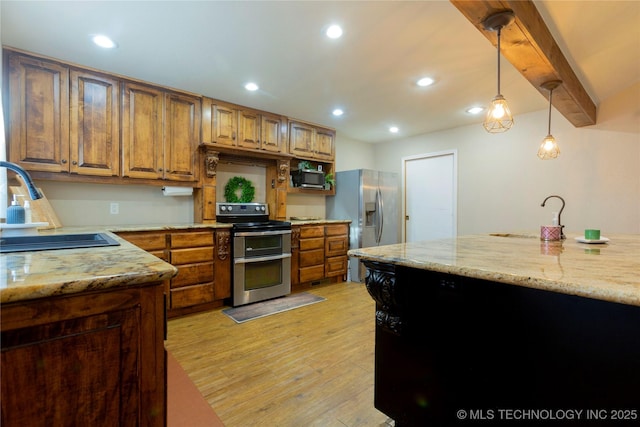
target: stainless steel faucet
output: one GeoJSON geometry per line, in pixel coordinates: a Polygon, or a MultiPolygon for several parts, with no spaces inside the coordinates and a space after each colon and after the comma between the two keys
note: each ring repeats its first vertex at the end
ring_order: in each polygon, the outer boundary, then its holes
{"type": "Polygon", "coordinates": [[[4,167],[15,172],[21,176],[25,182],[28,191],[31,199],[35,200],[39,199],[43,197],[39,190],[36,187],[29,173],[17,164],[5,161],[0,161],[0,167],[4,167]]]}
{"type": "Polygon", "coordinates": [[[561,239],[566,239],[566,237],[564,234],[564,225],[562,225],[561,220],[561,214],[565,206],[565,202],[563,198],[557,195],[551,195],[547,197],[546,197],[540,206],[544,207],[546,202],[549,198],[557,198],[561,200],[562,202],[562,206],[558,214],[558,224],[561,228],[561,239]]]}

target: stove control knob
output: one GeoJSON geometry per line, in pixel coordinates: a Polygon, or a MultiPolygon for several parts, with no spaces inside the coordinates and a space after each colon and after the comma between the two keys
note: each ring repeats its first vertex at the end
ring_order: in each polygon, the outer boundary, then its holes
{"type": "Polygon", "coordinates": [[[262,206],[261,209],[263,212],[266,210],[264,206],[262,206]]]}
{"type": "Polygon", "coordinates": [[[226,212],[226,206],[222,205],[220,206],[220,210],[224,212],[225,210],[226,212]]]}
{"type": "Polygon", "coordinates": [[[233,209],[233,207],[231,206],[229,206],[227,207],[228,211],[232,211],[233,209]]]}
{"type": "Polygon", "coordinates": [[[258,206],[256,206],[255,209],[256,211],[260,211],[260,207],[258,206]]]}

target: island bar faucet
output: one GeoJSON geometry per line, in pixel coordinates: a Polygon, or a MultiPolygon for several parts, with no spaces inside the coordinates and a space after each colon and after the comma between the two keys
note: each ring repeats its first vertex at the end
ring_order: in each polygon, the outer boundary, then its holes
{"type": "Polygon", "coordinates": [[[560,199],[562,202],[562,206],[558,214],[558,226],[560,226],[561,230],[561,239],[566,239],[566,237],[564,234],[564,225],[562,225],[561,220],[561,214],[565,206],[565,202],[563,198],[557,195],[551,195],[547,197],[546,197],[540,206],[544,207],[546,202],[549,198],[555,198],[553,197],[560,199]]]}
{"type": "Polygon", "coordinates": [[[39,199],[43,197],[39,190],[36,187],[29,173],[17,164],[5,161],[0,161],[0,167],[4,167],[15,172],[21,176],[25,182],[28,191],[31,199],[35,200],[39,199]]]}

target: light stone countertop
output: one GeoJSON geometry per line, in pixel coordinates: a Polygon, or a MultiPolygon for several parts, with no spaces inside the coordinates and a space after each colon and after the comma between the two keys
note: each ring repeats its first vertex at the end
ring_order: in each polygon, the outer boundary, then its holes
{"type": "Polygon", "coordinates": [[[293,226],[304,225],[315,225],[332,224],[351,223],[351,220],[326,219],[310,218],[301,218],[299,219],[289,219],[289,220],[293,226]]]}
{"type": "MultiPolygon", "coordinates": [[[[177,272],[177,268],[135,246],[114,234],[106,233],[119,242],[121,246],[113,246],[79,249],[68,249],[6,253],[0,254],[0,304],[8,303],[125,286],[135,285],[153,281],[161,281],[172,278],[177,272]]],[[[99,229],[83,227],[87,232],[92,231],[104,232],[104,228],[99,229]]],[[[80,232],[79,228],[67,228],[67,233],[80,232]]]]}
{"type": "MultiPolygon", "coordinates": [[[[0,303],[8,303],[109,288],[139,284],[152,281],[166,280],[178,273],[176,268],[119,237],[112,233],[127,232],[186,230],[208,228],[231,228],[233,224],[217,223],[185,223],[183,224],[150,224],[64,227],[56,229],[40,230],[37,234],[65,234],[99,232],[106,232],[121,244],[120,246],[7,253],[0,254],[0,303]]],[[[298,225],[351,222],[347,220],[291,220],[292,225],[298,225]]]]}
{"type": "Polygon", "coordinates": [[[450,239],[427,241],[350,250],[348,254],[362,259],[426,270],[551,291],[631,305],[640,306],[640,235],[617,234],[605,236],[611,240],[604,244],[587,244],[576,241],[577,234],[567,234],[567,239],[559,242],[544,242],[534,233],[513,235],[508,237],[488,235],[471,235],[450,239]]]}

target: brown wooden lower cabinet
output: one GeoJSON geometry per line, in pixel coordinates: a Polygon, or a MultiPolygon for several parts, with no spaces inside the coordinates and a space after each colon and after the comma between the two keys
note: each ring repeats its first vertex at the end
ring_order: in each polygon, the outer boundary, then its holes
{"type": "Polygon", "coordinates": [[[213,302],[215,300],[213,283],[214,279],[214,231],[200,231],[198,232],[189,232],[173,233],[169,234],[170,263],[179,269],[179,273],[171,280],[170,289],[170,308],[175,309],[213,302]]]}
{"type": "MultiPolygon", "coordinates": [[[[222,306],[226,298],[231,298],[231,234],[229,228],[210,228],[175,231],[158,231],[122,232],[116,233],[126,240],[174,265],[180,272],[164,285],[167,298],[168,317],[172,317],[222,306]]],[[[292,226],[292,249],[291,276],[292,288],[304,287],[329,279],[333,281],[346,280],[348,258],[347,253],[349,242],[349,223],[292,226]]]]}
{"type": "Polygon", "coordinates": [[[345,280],[347,271],[347,253],[349,242],[349,224],[338,224],[294,226],[292,232],[293,239],[292,246],[292,279],[292,285],[303,285],[327,279],[338,280],[345,280]]]}
{"type": "Polygon", "coordinates": [[[328,277],[342,277],[342,280],[346,280],[346,276],[348,265],[348,260],[347,253],[349,245],[349,228],[348,224],[325,225],[325,275],[328,277]]]}
{"type": "Polygon", "coordinates": [[[304,226],[300,228],[299,253],[299,278],[301,283],[324,279],[324,264],[325,260],[324,251],[324,226],[304,226]]]}
{"type": "Polygon", "coordinates": [[[164,341],[165,328],[163,283],[155,282],[138,287],[48,298],[40,300],[6,304],[2,305],[1,344],[2,348],[1,409],[3,427],[42,426],[166,426],[166,375],[164,341]]]}
{"type": "Polygon", "coordinates": [[[134,232],[118,233],[118,235],[141,248],[163,259],[178,268],[178,274],[165,284],[165,292],[167,296],[168,317],[173,317],[183,314],[205,310],[223,305],[225,299],[231,297],[230,233],[229,229],[195,229],[191,230],[152,232],[134,232]]]}

